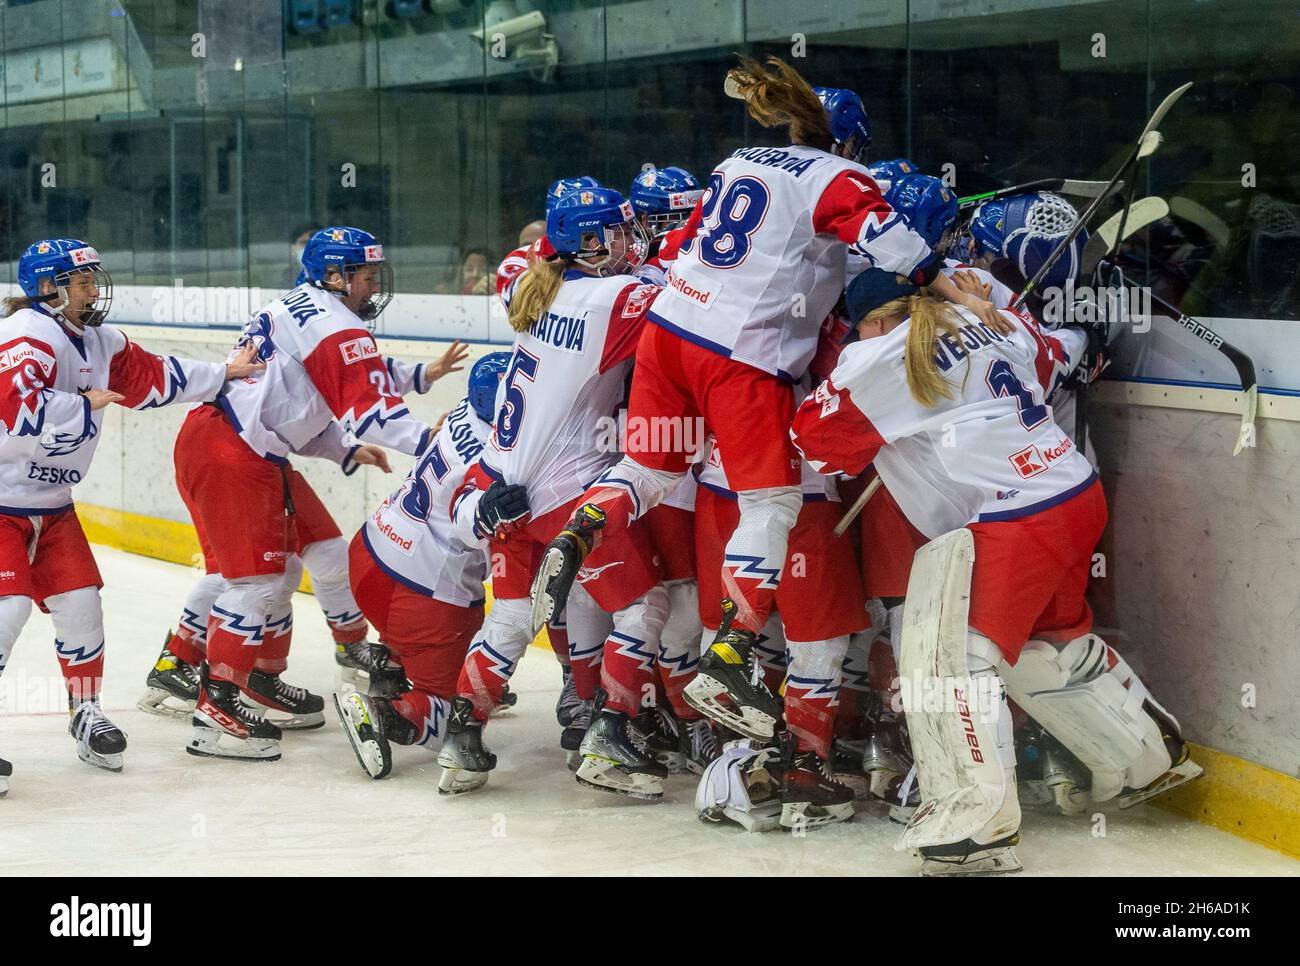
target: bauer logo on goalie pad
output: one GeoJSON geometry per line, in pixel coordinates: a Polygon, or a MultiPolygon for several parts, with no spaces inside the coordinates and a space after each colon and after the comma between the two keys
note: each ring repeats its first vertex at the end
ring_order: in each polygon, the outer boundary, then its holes
{"type": "Polygon", "coordinates": [[[375,358],[379,355],[377,347],[372,339],[366,338],[358,338],[340,344],[340,351],[345,365],[350,365],[371,358],[375,358]]]}

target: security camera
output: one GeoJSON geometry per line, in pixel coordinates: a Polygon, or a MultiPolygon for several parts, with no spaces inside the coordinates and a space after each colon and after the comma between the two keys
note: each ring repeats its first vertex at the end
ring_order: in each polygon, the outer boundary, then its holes
{"type": "Polygon", "coordinates": [[[490,24],[471,32],[472,38],[486,49],[494,56],[505,56],[528,42],[538,43],[546,29],[546,19],[540,11],[532,11],[526,14],[506,19],[494,24],[490,24]]]}

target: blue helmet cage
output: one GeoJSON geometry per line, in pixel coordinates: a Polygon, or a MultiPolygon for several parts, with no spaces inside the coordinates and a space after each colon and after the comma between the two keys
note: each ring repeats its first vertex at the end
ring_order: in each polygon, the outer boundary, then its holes
{"type": "Polygon", "coordinates": [[[932,250],[942,255],[953,243],[958,217],[958,202],[954,193],[937,178],[913,172],[894,181],[885,196],[886,201],[907,218],[913,229],[921,235],[932,250]]]}
{"type": "MultiPolygon", "coordinates": [[[[1079,216],[1074,207],[1058,195],[1043,192],[1016,196],[1006,201],[1003,222],[1003,240],[1002,256],[1012,261],[1026,280],[1032,277],[1075,224],[1079,216]]],[[[1064,289],[1077,277],[1083,251],[1089,236],[1086,229],[1080,231],[1037,286],[1039,293],[1051,288],[1064,289]]]]}
{"type": "Polygon", "coordinates": [[[871,128],[869,119],[861,100],[855,92],[845,89],[814,87],[813,91],[821,101],[829,120],[832,137],[843,156],[858,163],[862,163],[871,144],[871,128]]]}
{"type": "Polygon", "coordinates": [[[602,187],[594,177],[588,176],[578,176],[580,177],[558,179],[551,184],[547,192],[545,206],[545,210],[548,215],[564,195],[574,190],[597,188],[602,187]]]}
{"type": "Polygon", "coordinates": [[[340,296],[351,295],[352,278],[358,270],[372,266],[378,273],[378,291],[357,309],[355,314],[368,324],[377,319],[391,301],[394,293],[394,278],[391,266],[385,261],[383,247],[374,235],[359,228],[336,226],[321,229],[308,240],[302,258],[305,281],[319,289],[340,296]]]}
{"type": "Polygon", "coordinates": [[[111,276],[103,267],[98,251],[79,239],[59,238],[38,241],[29,246],[19,258],[17,280],[24,295],[34,303],[48,304],[58,301],[58,306],[49,305],[49,313],[63,319],[75,327],[97,327],[103,323],[111,307],[113,292],[111,276]],[[69,287],[74,276],[88,275],[97,292],[96,296],[72,318],[62,310],[71,303],[69,287]],[[42,293],[41,288],[47,280],[53,287],[49,293],[42,293]]]}
{"type": "Polygon", "coordinates": [[[659,168],[648,166],[633,181],[627,197],[633,208],[651,234],[658,235],[684,224],[703,192],[698,179],[687,170],[674,166],[659,168]]]}
{"type": "Polygon", "coordinates": [[[565,195],[547,215],[547,238],[559,256],[604,276],[623,274],[633,271],[643,263],[648,253],[649,241],[630,204],[619,192],[605,187],[572,191],[565,195]]]}
{"type": "Polygon", "coordinates": [[[512,352],[499,351],[486,354],[474,364],[468,378],[467,397],[473,410],[481,420],[490,425],[494,423],[496,413],[495,402],[499,383],[507,369],[512,356],[512,352]]]}

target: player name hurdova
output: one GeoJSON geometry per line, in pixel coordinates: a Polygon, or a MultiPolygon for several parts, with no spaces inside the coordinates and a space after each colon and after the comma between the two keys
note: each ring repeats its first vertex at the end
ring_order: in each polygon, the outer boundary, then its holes
{"type": "Polygon", "coordinates": [[[1004,342],[1005,338],[982,322],[964,325],[959,328],[960,342],[948,333],[941,332],[937,334],[935,361],[940,371],[947,372],[954,363],[966,358],[970,355],[994,344],[1004,342]]]}
{"type": "Polygon", "coordinates": [[[760,164],[790,173],[796,178],[805,173],[819,161],[817,157],[800,157],[782,149],[770,148],[741,148],[733,152],[731,158],[740,158],[755,164],[760,164]]]}
{"type": "Polygon", "coordinates": [[[563,351],[578,353],[583,351],[585,336],[585,316],[581,317],[558,316],[554,313],[548,312],[539,317],[529,328],[530,335],[563,351]]]}

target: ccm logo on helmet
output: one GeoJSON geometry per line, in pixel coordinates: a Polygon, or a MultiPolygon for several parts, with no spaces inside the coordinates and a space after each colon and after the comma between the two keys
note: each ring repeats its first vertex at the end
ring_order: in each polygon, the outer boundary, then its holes
{"type": "Polygon", "coordinates": [[[374,358],[379,355],[377,347],[371,339],[357,338],[340,344],[339,348],[345,365],[349,365],[370,358],[374,358]]]}

